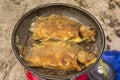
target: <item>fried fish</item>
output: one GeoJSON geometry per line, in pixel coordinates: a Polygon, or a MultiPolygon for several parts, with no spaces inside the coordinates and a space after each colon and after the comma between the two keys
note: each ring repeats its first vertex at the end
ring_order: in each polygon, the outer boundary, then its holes
{"type": "MultiPolygon", "coordinates": [[[[29,45],[25,47],[22,55],[25,61],[30,62],[31,64],[30,66],[42,67],[47,68],[66,71],[73,70],[81,71],[85,67],[87,67],[92,64],[97,60],[97,58],[94,53],[94,52],[85,51],[84,47],[81,46],[77,43],[79,43],[86,40],[91,40],[95,41],[96,34],[97,34],[96,30],[92,28],[92,30],[89,26],[79,23],[79,22],[72,19],[70,19],[66,17],[53,14],[48,17],[40,18],[39,18],[35,21],[35,25],[34,28],[32,32],[32,36],[30,38],[35,41],[36,40],[40,40],[39,44],[37,44],[33,42],[31,47],[28,47],[29,45]]],[[[89,43],[91,44],[95,43],[94,41],[93,43],[89,43]]]]}

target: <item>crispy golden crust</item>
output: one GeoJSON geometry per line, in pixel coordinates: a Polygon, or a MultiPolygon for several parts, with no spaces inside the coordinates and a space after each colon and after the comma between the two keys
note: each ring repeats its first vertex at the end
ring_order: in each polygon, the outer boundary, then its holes
{"type": "Polygon", "coordinates": [[[34,66],[50,67],[53,68],[61,70],[81,70],[81,68],[77,63],[76,54],[75,56],[76,52],[77,54],[78,48],[72,48],[71,46],[67,46],[67,44],[61,43],[56,44],[53,42],[49,42],[51,43],[47,43],[43,45],[39,45],[35,46],[29,50],[28,49],[27,54],[30,54],[28,55],[27,55],[23,58],[27,61],[32,62],[34,66]]]}
{"type": "Polygon", "coordinates": [[[53,39],[57,39],[67,41],[65,40],[69,40],[78,41],[76,40],[80,41],[81,40],[78,34],[78,32],[80,25],[79,23],[71,19],[68,19],[68,18],[56,15],[52,14],[54,15],[52,15],[48,17],[42,21],[39,21],[39,19],[36,23],[34,30],[33,37],[39,39],[47,39],[47,40],[52,38],[53,39]]]}
{"type": "Polygon", "coordinates": [[[93,52],[85,51],[83,47],[77,44],[79,43],[85,40],[85,39],[90,40],[88,39],[94,38],[95,40],[96,32],[94,29],[90,29],[88,26],[78,23],[78,22],[68,18],[62,16],[54,15],[54,14],[50,16],[45,18],[40,19],[38,18],[35,23],[35,26],[33,31],[32,38],[34,40],[38,39],[41,40],[39,44],[33,43],[35,42],[31,43],[33,47],[26,47],[23,54],[25,61],[30,62],[32,67],[33,66],[42,67],[55,69],[59,70],[63,70],[67,71],[70,70],[74,70],[81,71],[84,67],[83,65],[79,64],[78,65],[78,61],[83,64],[87,67],[95,62],[97,58],[93,52]],[[81,35],[82,37],[78,36],[81,35]]]}

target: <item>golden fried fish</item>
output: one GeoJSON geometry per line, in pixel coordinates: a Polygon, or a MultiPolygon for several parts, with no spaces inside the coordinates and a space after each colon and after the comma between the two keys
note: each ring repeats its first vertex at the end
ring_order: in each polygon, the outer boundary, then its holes
{"type": "Polygon", "coordinates": [[[72,19],[70,19],[66,17],[53,14],[48,17],[40,18],[39,18],[35,21],[35,25],[34,28],[32,32],[32,36],[30,38],[34,41],[30,43],[32,46],[27,45],[24,49],[23,52],[22,57],[23,55],[24,60],[32,64],[28,66],[32,66],[41,67],[47,68],[66,71],[73,70],[82,71],[80,70],[84,69],[84,66],[87,67],[94,63],[97,59],[97,58],[92,50],[92,52],[88,50],[85,51],[84,47],[78,44],[78,43],[82,42],[86,40],[91,40],[94,42],[89,44],[95,44],[95,42],[96,30],[86,25],[80,23],[72,19]],[[35,43],[36,40],[40,40],[39,43],[35,43]]]}
{"type": "Polygon", "coordinates": [[[47,67],[60,70],[76,70],[80,71],[81,69],[81,68],[77,63],[77,59],[76,54],[79,48],[80,47],[76,47],[75,49],[75,44],[72,48],[71,46],[64,43],[57,43],[51,42],[47,42],[47,43],[43,45],[39,45],[35,44],[34,47],[31,48],[24,53],[27,53],[24,57],[25,60],[32,63],[32,66],[39,66],[49,68],[47,67]]]}

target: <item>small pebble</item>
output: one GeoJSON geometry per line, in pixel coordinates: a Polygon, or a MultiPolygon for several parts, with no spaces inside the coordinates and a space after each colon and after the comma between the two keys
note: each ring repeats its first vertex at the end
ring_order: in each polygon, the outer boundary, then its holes
{"type": "Polygon", "coordinates": [[[7,64],[3,64],[3,68],[6,68],[7,66],[7,64]]]}
{"type": "Polygon", "coordinates": [[[8,65],[2,62],[0,62],[0,67],[4,68],[8,67],[6,66],[8,65]]]}
{"type": "Polygon", "coordinates": [[[115,32],[118,37],[120,37],[120,29],[116,29],[115,32]]]}
{"type": "Polygon", "coordinates": [[[106,50],[110,50],[110,45],[108,43],[107,46],[106,50]]]}
{"type": "Polygon", "coordinates": [[[112,42],[112,41],[109,36],[106,36],[106,38],[108,42],[112,42]]]}

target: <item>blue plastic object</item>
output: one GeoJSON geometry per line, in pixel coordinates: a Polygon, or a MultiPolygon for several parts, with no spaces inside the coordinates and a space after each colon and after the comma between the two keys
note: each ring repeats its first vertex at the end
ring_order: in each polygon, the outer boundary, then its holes
{"type": "Polygon", "coordinates": [[[116,79],[114,80],[120,80],[120,51],[112,50],[114,51],[105,51],[103,55],[102,54],[102,59],[109,63],[110,63],[114,70],[116,74],[116,79]]]}

